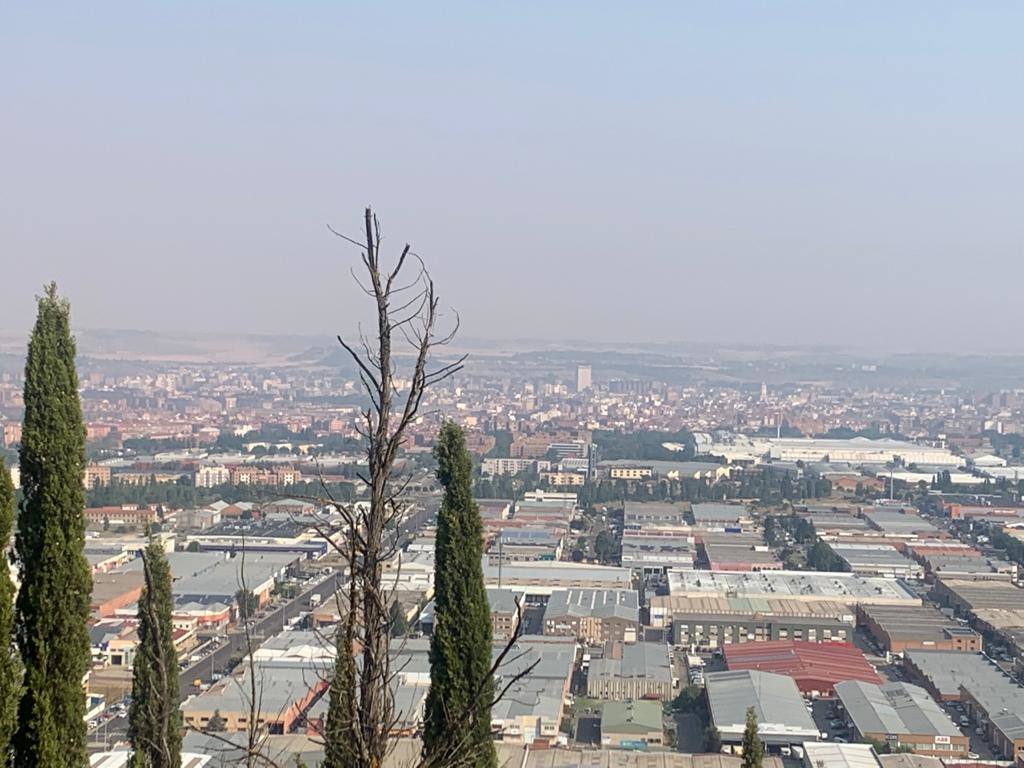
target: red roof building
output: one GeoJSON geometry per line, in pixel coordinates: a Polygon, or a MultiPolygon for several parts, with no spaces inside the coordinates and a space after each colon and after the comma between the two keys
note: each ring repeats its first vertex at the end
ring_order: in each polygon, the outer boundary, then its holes
{"type": "Polygon", "coordinates": [[[834,684],[847,680],[855,680],[876,684],[883,682],[875,670],[860,651],[849,643],[832,642],[818,643],[806,641],[781,640],[775,641],[726,645],[724,649],[726,664],[730,670],[759,670],[785,675],[793,678],[802,693],[834,696],[834,684]]]}

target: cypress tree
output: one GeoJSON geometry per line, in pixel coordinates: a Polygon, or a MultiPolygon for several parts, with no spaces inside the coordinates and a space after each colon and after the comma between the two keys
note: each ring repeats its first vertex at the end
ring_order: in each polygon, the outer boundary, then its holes
{"type": "MultiPolygon", "coordinates": [[[[335,641],[336,653],[334,673],[329,690],[328,710],[324,730],[325,758],[321,768],[348,768],[352,763],[352,756],[357,753],[352,741],[357,729],[357,701],[356,697],[357,671],[354,653],[356,626],[357,585],[353,573],[354,569],[350,567],[350,577],[345,614],[336,628],[335,641]]],[[[355,532],[349,528],[349,562],[354,564],[356,557],[355,532]]]]}
{"type": "Polygon", "coordinates": [[[133,749],[133,765],[137,768],[179,768],[181,763],[180,752],[182,736],[179,709],[179,681],[177,653],[173,643],[171,574],[163,546],[152,536],[143,556],[145,583],[138,605],[138,642],[133,667],[132,701],[130,706],[128,735],[133,749]]]}
{"type": "Polygon", "coordinates": [[[451,421],[442,426],[434,453],[438,463],[437,476],[444,488],[444,495],[438,515],[435,562],[435,619],[430,651],[431,685],[426,702],[424,749],[429,765],[471,765],[475,768],[492,768],[497,762],[490,730],[491,704],[494,688],[490,673],[492,654],[492,625],[482,569],[483,542],[480,515],[472,494],[471,459],[466,449],[463,431],[451,421]]]}
{"type": "Polygon", "coordinates": [[[747,709],[745,729],[742,739],[742,768],[762,768],[763,762],[763,745],[758,732],[758,722],[754,707],[747,709]]]}
{"type": "Polygon", "coordinates": [[[13,527],[15,498],[11,477],[4,463],[0,459],[0,766],[6,766],[9,762],[12,738],[17,724],[17,711],[21,690],[22,669],[14,643],[13,618],[14,585],[11,579],[7,552],[13,527]]]}
{"type": "Polygon", "coordinates": [[[87,766],[84,679],[90,664],[90,643],[87,629],[91,592],[91,572],[84,554],[84,491],[85,441],[75,364],[75,344],[70,332],[69,303],[57,297],[56,284],[50,284],[38,302],[38,316],[29,341],[24,384],[24,414],[20,460],[23,494],[14,549],[20,566],[21,584],[15,608],[16,639],[24,668],[24,691],[19,703],[18,727],[13,740],[15,768],[75,768],[87,766]]]}
{"type": "Polygon", "coordinates": [[[345,628],[339,627],[336,633],[336,658],[335,671],[328,693],[328,711],[323,732],[325,749],[323,768],[347,768],[351,763],[351,757],[354,751],[350,741],[354,733],[355,713],[355,692],[357,671],[352,646],[352,634],[350,621],[345,621],[345,628]]]}

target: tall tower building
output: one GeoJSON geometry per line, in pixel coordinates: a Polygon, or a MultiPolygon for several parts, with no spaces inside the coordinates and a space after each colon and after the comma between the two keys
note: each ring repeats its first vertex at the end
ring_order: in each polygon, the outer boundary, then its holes
{"type": "Polygon", "coordinates": [[[761,388],[760,400],[763,402],[767,400],[768,394],[768,390],[766,382],[762,381],[761,388]]]}
{"type": "Polygon", "coordinates": [[[576,388],[577,392],[581,392],[592,387],[592,370],[590,365],[582,365],[577,367],[576,384],[576,388]]]}

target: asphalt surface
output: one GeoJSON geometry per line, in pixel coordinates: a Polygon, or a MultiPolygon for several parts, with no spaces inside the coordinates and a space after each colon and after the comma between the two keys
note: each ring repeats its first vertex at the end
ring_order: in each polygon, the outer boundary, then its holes
{"type": "MultiPolygon", "coordinates": [[[[310,609],[310,600],[314,594],[319,594],[324,602],[338,588],[340,573],[334,572],[290,601],[274,608],[256,622],[252,629],[253,640],[257,643],[281,631],[289,620],[310,609]]],[[[198,691],[194,684],[197,679],[204,683],[211,683],[214,673],[223,673],[233,654],[245,652],[245,634],[238,629],[228,630],[227,641],[209,655],[181,671],[179,686],[181,703],[198,691]]],[[[110,745],[127,738],[128,716],[119,716],[106,721],[90,731],[90,747],[97,750],[105,749],[110,745]]]]}

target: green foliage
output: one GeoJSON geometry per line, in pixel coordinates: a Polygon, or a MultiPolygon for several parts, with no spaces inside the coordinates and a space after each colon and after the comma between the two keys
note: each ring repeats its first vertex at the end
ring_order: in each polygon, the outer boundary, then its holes
{"type": "Polygon", "coordinates": [[[178,709],[179,693],[178,659],[173,640],[171,574],[163,546],[152,538],[143,555],[145,583],[138,605],[138,643],[134,660],[132,698],[130,707],[128,736],[132,747],[135,768],[179,768],[181,761],[181,717],[178,709]]]}
{"type": "Polygon", "coordinates": [[[672,709],[677,712],[685,713],[700,712],[704,705],[704,692],[702,687],[695,685],[688,685],[681,690],[672,703],[672,709]]]}
{"type": "Polygon", "coordinates": [[[403,610],[398,600],[392,602],[389,611],[390,634],[392,638],[404,637],[409,631],[409,623],[403,610]]]}
{"type": "Polygon", "coordinates": [[[818,540],[808,551],[807,560],[809,566],[812,570],[831,572],[841,572],[845,570],[845,565],[843,561],[831,548],[826,542],[818,540]]]}
{"type": "Polygon", "coordinates": [[[627,433],[607,430],[595,430],[592,435],[592,442],[598,445],[600,457],[606,460],[630,459],[645,460],[688,461],[695,457],[695,443],[692,435],[686,428],[674,432],[662,431],[640,431],[627,433]],[[670,451],[662,445],[666,443],[679,443],[685,446],[684,451],[670,451]]]}
{"type": "Polygon", "coordinates": [[[217,708],[206,725],[205,731],[211,733],[221,733],[225,731],[226,727],[226,722],[217,708]]]}
{"type": "Polygon", "coordinates": [[[17,650],[14,645],[14,618],[13,611],[14,589],[6,554],[13,527],[15,496],[10,474],[4,463],[0,461],[0,765],[6,765],[17,722],[18,703],[22,693],[21,689],[23,672],[17,650]]]}
{"type": "Polygon", "coordinates": [[[240,589],[235,593],[235,598],[238,609],[238,613],[240,621],[246,621],[255,616],[259,608],[259,602],[257,596],[250,590],[240,589]]]}
{"type": "Polygon", "coordinates": [[[718,729],[714,725],[710,724],[704,729],[704,748],[707,753],[717,753],[721,751],[722,745],[721,735],[718,729]]]}
{"type": "Polygon", "coordinates": [[[87,628],[91,593],[91,571],[83,552],[85,532],[83,474],[85,462],[85,438],[75,365],[75,344],[70,333],[69,304],[58,297],[53,283],[38,301],[38,317],[30,338],[25,371],[23,432],[20,453],[21,476],[24,493],[14,546],[23,578],[16,602],[16,638],[25,669],[24,692],[19,704],[18,728],[14,738],[14,765],[39,768],[87,766],[85,704],[82,682],[90,663],[90,642],[87,628]]]}
{"type": "MultiPolygon", "coordinates": [[[[119,506],[125,504],[161,504],[173,508],[185,508],[202,506],[221,499],[231,503],[246,501],[255,502],[264,501],[285,495],[308,496],[324,495],[324,488],[318,482],[301,482],[282,488],[268,487],[250,484],[217,486],[212,488],[196,488],[189,482],[185,483],[175,482],[126,485],[114,482],[108,486],[91,489],[87,493],[87,507],[119,506]]],[[[348,482],[327,483],[330,494],[339,501],[351,501],[354,497],[354,485],[348,482]]]]}
{"type": "Polygon", "coordinates": [[[742,741],[742,768],[762,768],[764,752],[764,747],[758,732],[758,723],[754,707],[749,707],[746,714],[746,723],[742,741]]]}
{"type": "Polygon", "coordinates": [[[425,706],[424,753],[430,765],[448,765],[454,762],[477,768],[490,768],[498,764],[490,732],[490,708],[494,687],[490,673],[492,637],[490,611],[482,573],[482,525],[478,509],[472,495],[472,467],[461,428],[447,421],[442,427],[434,452],[438,463],[437,476],[445,491],[439,512],[435,561],[435,619],[430,651],[431,685],[425,706]]]}
{"type": "Polygon", "coordinates": [[[1006,558],[1019,564],[1024,564],[1024,542],[1005,533],[1001,528],[993,526],[989,526],[988,532],[992,546],[998,549],[1004,550],[1006,558]]]}
{"type": "Polygon", "coordinates": [[[601,530],[595,538],[594,544],[595,554],[600,562],[606,564],[614,563],[620,555],[620,547],[611,533],[607,530],[601,530]]]}
{"type": "Polygon", "coordinates": [[[505,430],[498,430],[493,433],[495,440],[495,446],[488,452],[487,457],[509,458],[510,454],[510,449],[513,438],[512,432],[505,430]]]}
{"type": "Polygon", "coordinates": [[[901,754],[912,753],[913,749],[906,745],[901,744],[894,748],[890,742],[882,740],[867,739],[863,742],[870,744],[873,748],[876,754],[901,754]]]}
{"type": "MultiPolygon", "coordinates": [[[[325,754],[322,768],[347,768],[355,751],[351,744],[357,722],[356,699],[357,671],[353,649],[355,634],[355,621],[350,611],[338,625],[335,636],[336,654],[335,668],[328,694],[328,711],[325,724],[324,735],[325,754]]],[[[355,591],[350,582],[349,603],[354,602],[355,591]]]]}

